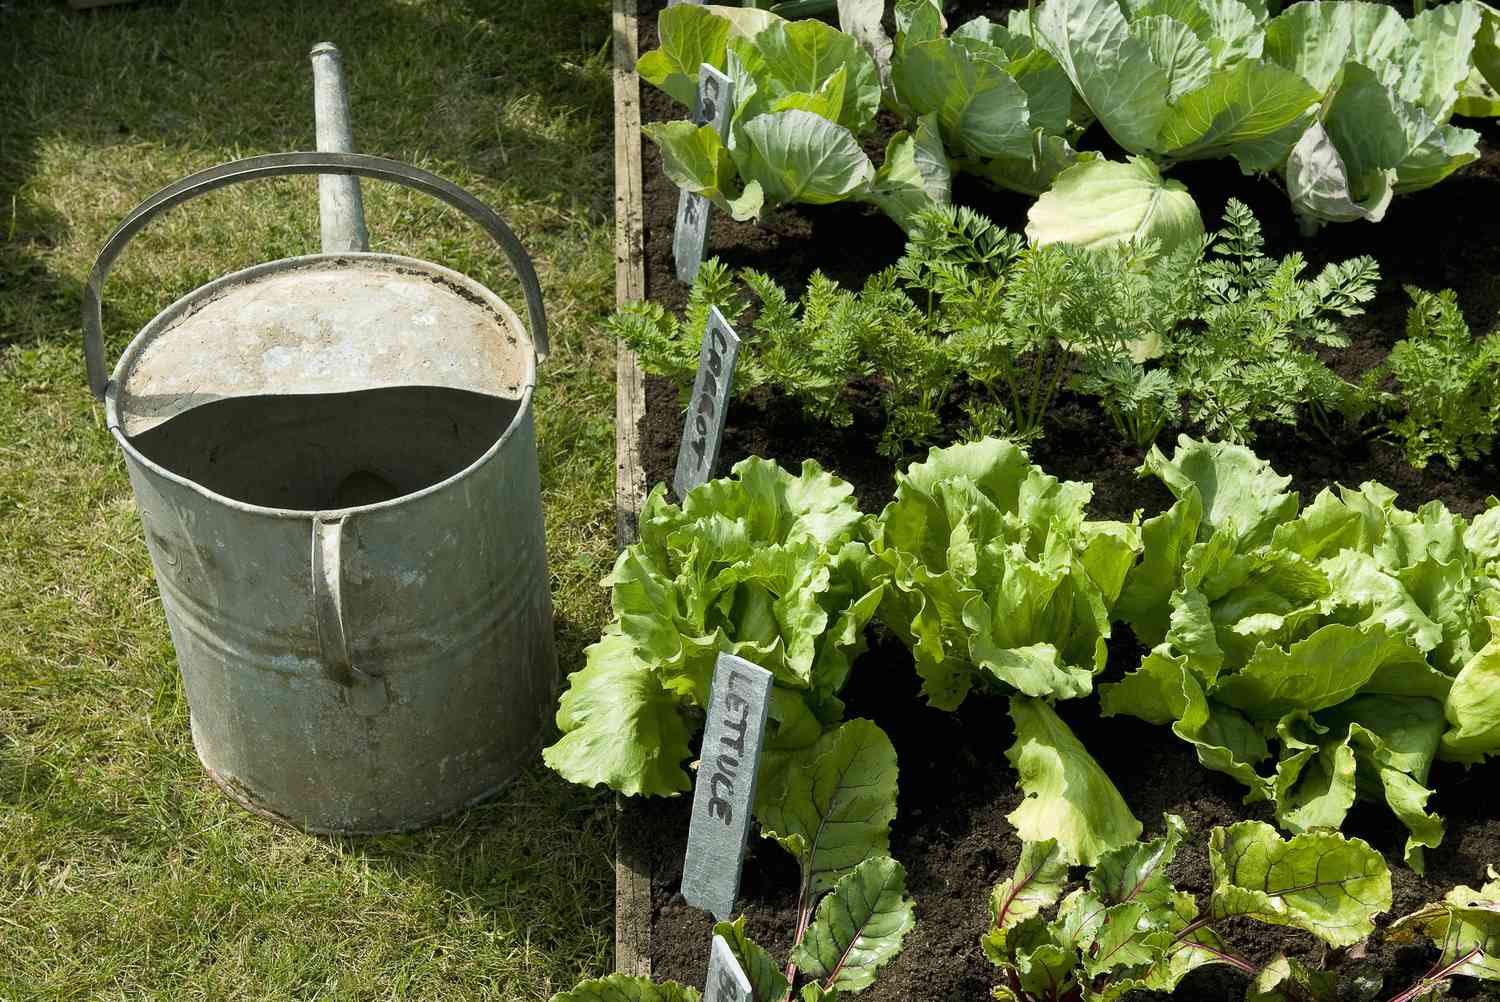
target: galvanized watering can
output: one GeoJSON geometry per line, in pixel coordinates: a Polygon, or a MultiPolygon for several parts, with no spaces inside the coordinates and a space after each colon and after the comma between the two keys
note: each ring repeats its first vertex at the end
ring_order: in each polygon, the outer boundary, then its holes
{"type": "Polygon", "coordinates": [[[325,152],[257,156],[202,171],[161,190],[130,213],[108,239],[89,277],[83,309],[89,379],[127,464],[183,677],[197,753],[213,779],[242,806],[316,832],[371,833],[420,827],[496,791],[534,756],[554,693],[556,668],[532,408],[538,361],[548,352],[543,305],[533,265],[508,225],[474,197],[429,172],[378,157],[325,152]],[[529,329],[506,303],[478,282],[432,263],[392,254],[330,252],[325,189],[325,253],[262,264],[215,280],[168,306],[137,335],[108,375],[101,329],[101,293],[110,268],[128,241],[156,214],[216,188],[258,178],[312,173],[357,187],[356,176],[397,182],[444,200],[481,226],[504,250],[524,289],[529,329]]]}

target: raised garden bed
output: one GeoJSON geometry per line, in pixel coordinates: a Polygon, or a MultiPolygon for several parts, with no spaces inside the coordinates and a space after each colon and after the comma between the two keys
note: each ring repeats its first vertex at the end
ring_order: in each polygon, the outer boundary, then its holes
{"type": "MultiPolygon", "coordinates": [[[[1013,733],[1003,700],[974,696],[956,714],[930,709],[920,700],[911,655],[899,641],[878,633],[845,689],[849,717],[873,718],[891,736],[900,760],[900,796],[890,852],[906,866],[919,921],[903,950],[862,997],[870,1000],[987,999],[997,973],[979,949],[988,892],[1015,864],[1021,846],[1005,817],[1021,800],[1014,771],[1003,757],[1013,733]]],[[[1500,127],[1483,122],[1482,158],[1433,190],[1398,199],[1384,223],[1329,226],[1314,240],[1301,240],[1284,200],[1271,184],[1245,178],[1228,162],[1185,164],[1175,173],[1197,197],[1210,228],[1231,196],[1250,204],[1264,224],[1271,254],[1301,250],[1313,264],[1370,253],[1381,265],[1380,294],[1347,329],[1355,343],[1332,360],[1342,375],[1366,368],[1403,335],[1408,301],[1401,287],[1453,288],[1470,322],[1487,330],[1500,305],[1500,127]]],[[[1270,814],[1241,804],[1244,787],[1199,765],[1191,748],[1164,728],[1123,717],[1100,718],[1096,698],[1058,704],[1059,711],[1108,772],[1150,837],[1160,834],[1163,811],[1181,815],[1191,831],[1170,872],[1177,887],[1204,895],[1209,889],[1206,841],[1210,827],[1270,814]]],[[[622,830],[621,970],[702,986],[713,921],[677,896],[690,801],[683,798],[627,802],[622,830]]],[[[782,209],[763,227],[715,217],[708,252],[735,267],[754,266],[795,291],[815,267],[851,286],[897,259],[904,243],[901,230],[869,206],[782,209]]],[[[1395,900],[1383,922],[1437,899],[1455,884],[1481,885],[1487,865],[1500,863],[1500,822],[1491,797],[1500,786],[1500,763],[1462,769],[1439,762],[1433,769],[1431,808],[1447,819],[1447,835],[1419,877],[1401,861],[1406,831],[1388,811],[1357,806],[1343,829],[1385,853],[1391,869],[1395,900]]],[[[770,457],[792,470],[808,457],[853,483],[861,508],[874,514],[890,498],[897,464],[875,454],[880,417],[874,384],[851,429],[833,430],[808,424],[798,406],[762,389],[732,404],[718,473],[749,454],[770,457]]],[[[1352,436],[1335,442],[1289,433],[1264,435],[1254,446],[1308,500],[1326,485],[1377,480],[1395,489],[1404,508],[1438,498],[1455,511],[1473,516],[1500,487],[1495,457],[1451,472],[1439,462],[1414,471],[1396,446],[1352,436]]],[[[1065,398],[1050,417],[1046,437],[1031,448],[1032,460],[1056,477],[1094,483],[1093,517],[1121,518],[1164,511],[1173,499],[1157,481],[1136,476],[1143,454],[1120,442],[1094,405],[1065,398]]],[[[621,512],[636,511],[642,486],[671,480],[682,423],[675,386],[646,376],[643,402],[628,389],[639,376],[627,357],[622,372],[621,444],[622,489],[621,512]]],[[[739,900],[750,936],[780,957],[790,947],[797,919],[796,866],[775,846],[752,838],[739,900]]],[[[640,149],[644,294],[672,309],[683,305],[686,289],[675,279],[670,242],[678,190],[664,175],[654,146],[640,149]]],[[[1233,943],[1255,962],[1281,952],[1315,960],[1324,949],[1308,934],[1246,924],[1228,929],[1233,943]]],[[[1431,962],[1431,951],[1384,946],[1377,937],[1366,963],[1385,977],[1385,997],[1419,977],[1431,962]]],[[[994,191],[960,177],[953,198],[1017,229],[1031,200],[994,191]]],[[[1222,966],[1190,974],[1176,998],[1243,998],[1248,976],[1222,966]]],[[[1123,626],[1115,633],[1106,683],[1139,663],[1141,648],[1123,626]]],[[[640,114],[647,121],[680,118],[680,107],[648,86],[641,91],[640,114]]],[[[655,48],[657,0],[646,0],[639,11],[639,50],[655,48]]],[[[1488,986],[1460,979],[1453,997],[1487,997],[1488,986]]]]}

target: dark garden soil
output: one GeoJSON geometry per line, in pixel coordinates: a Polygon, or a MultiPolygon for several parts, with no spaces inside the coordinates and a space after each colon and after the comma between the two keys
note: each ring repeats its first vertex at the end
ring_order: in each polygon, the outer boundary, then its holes
{"type": "MultiPolygon", "coordinates": [[[[1005,817],[1021,799],[1004,752],[1013,739],[1004,701],[975,695],[955,714],[924,707],[909,654],[900,643],[876,631],[845,692],[850,716],[871,717],[887,731],[897,748],[902,775],[891,853],[905,865],[919,920],[904,949],[861,998],[875,1002],[988,999],[995,972],[979,948],[988,891],[1016,862],[1020,844],[1005,817]]],[[[1455,290],[1472,327],[1481,332],[1494,327],[1500,299],[1500,126],[1464,121],[1482,133],[1482,159],[1432,190],[1398,198],[1383,223],[1331,225],[1310,241],[1299,238],[1283,193],[1269,180],[1242,177],[1232,163],[1183,164],[1173,172],[1195,195],[1211,229],[1230,196],[1246,201],[1261,219],[1272,254],[1303,252],[1312,268],[1360,254],[1374,255],[1384,275],[1377,300],[1346,329],[1355,344],[1328,360],[1347,377],[1376,364],[1404,333],[1407,284],[1455,290]]],[[[1209,887],[1206,842],[1210,827],[1265,816],[1263,805],[1243,807],[1241,785],[1199,766],[1191,748],[1164,729],[1126,718],[1101,719],[1095,700],[1057,707],[1102,764],[1150,835],[1160,834],[1162,812],[1181,814],[1192,832],[1170,873],[1178,887],[1206,898],[1209,887]]],[[[798,291],[815,268],[853,287],[900,256],[903,234],[881,214],[862,206],[782,209],[761,227],[715,217],[708,250],[733,267],[754,266],[798,291]]],[[[1383,922],[1441,896],[1455,883],[1482,884],[1487,864],[1500,864],[1500,762],[1470,770],[1440,764],[1432,770],[1433,808],[1447,819],[1447,836],[1418,877],[1400,861],[1406,831],[1383,806],[1356,807],[1344,830],[1384,851],[1390,861],[1395,901],[1383,922]]],[[[862,509],[876,513],[891,495],[896,466],[873,450],[880,431],[879,385],[855,387],[855,426],[843,430],[809,424],[798,407],[765,388],[744,395],[731,405],[719,473],[751,453],[773,458],[794,470],[809,456],[853,483],[862,509]]],[[[1398,448],[1349,432],[1333,442],[1289,429],[1267,429],[1253,446],[1309,500],[1322,487],[1374,479],[1393,487],[1406,508],[1437,498],[1471,516],[1500,488],[1495,458],[1451,471],[1439,460],[1423,472],[1408,467],[1398,448]]],[[[1031,448],[1033,460],[1058,477],[1093,482],[1095,517],[1151,516],[1172,502],[1158,482],[1135,476],[1142,454],[1121,444],[1099,411],[1085,400],[1064,398],[1050,415],[1047,436],[1031,448]]],[[[677,897],[690,803],[679,799],[634,804],[625,837],[641,838],[653,854],[653,974],[702,986],[712,920],[677,897]]],[[[796,922],[796,869],[775,844],[752,838],[740,899],[750,936],[784,959],[796,922]]],[[[649,140],[642,145],[648,294],[671,309],[683,305],[686,290],[675,279],[669,244],[678,195],[649,140]]],[[[647,413],[638,431],[648,484],[670,479],[683,423],[676,387],[647,376],[647,413]]],[[[1367,968],[1385,979],[1381,1000],[1412,983],[1432,960],[1431,950],[1387,947],[1376,936],[1365,959],[1342,958],[1344,974],[1367,968]]],[[[1231,943],[1256,962],[1282,950],[1318,962],[1323,950],[1309,935],[1247,924],[1225,929],[1231,943]]],[[[954,198],[1017,230],[1023,226],[1030,199],[986,188],[960,177],[954,198]]],[[[1196,971],[1177,991],[1178,1000],[1243,999],[1246,977],[1227,967],[1196,971]]],[[[1118,627],[1106,681],[1137,665],[1141,652],[1125,627],[1118,627]]],[[[645,121],[682,117],[682,109],[652,87],[641,87],[645,121]]],[[[656,48],[656,2],[641,3],[641,52],[656,48]]],[[[1498,998],[1500,993],[1461,979],[1454,998],[1498,998]]],[[[994,6],[969,2],[972,13],[994,6]]]]}

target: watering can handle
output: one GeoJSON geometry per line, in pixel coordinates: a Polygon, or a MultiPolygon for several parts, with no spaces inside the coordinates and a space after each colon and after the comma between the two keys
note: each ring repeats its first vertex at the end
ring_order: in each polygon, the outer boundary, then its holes
{"type": "Polygon", "coordinates": [[[126,244],[154,215],[217,188],[260,178],[299,174],[328,174],[357,176],[392,181],[431,195],[457,208],[481,226],[502,248],[519,280],[526,302],[528,320],[538,361],[546,360],[549,349],[541,291],[531,259],[512,230],[497,214],[469,193],[437,175],[395,160],[361,154],[321,152],[295,152],[258,156],[229,162],[192,174],[154,193],[117,225],[97,257],[84,290],[82,312],[89,386],[95,397],[103,401],[109,377],[102,332],[102,291],[112,266],[126,244]]]}

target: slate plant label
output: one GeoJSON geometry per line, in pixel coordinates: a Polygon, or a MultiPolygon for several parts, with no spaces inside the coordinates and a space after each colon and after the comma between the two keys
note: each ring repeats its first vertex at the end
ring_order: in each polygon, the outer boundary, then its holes
{"type": "Polygon", "coordinates": [[[730,917],[737,894],[750,824],[773,675],[740,657],[720,652],[716,665],[695,787],[681,889],[685,901],[726,921],[730,917]]]}
{"type": "Polygon", "coordinates": [[[679,500],[684,499],[690,490],[710,479],[717,460],[727,416],[728,401],[732,391],[734,368],[741,340],[718,309],[713,306],[706,326],[700,354],[700,363],[695,379],[684,426],[673,482],[674,489],[679,500]]]}
{"type": "Polygon", "coordinates": [[[708,970],[703,997],[704,1002],[751,1002],[753,989],[750,982],[724,937],[715,934],[712,939],[708,970]]]}
{"type": "MultiPolygon", "coordinates": [[[[704,196],[684,190],[679,192],[679,203],[673,239],[673,253],[677,276],[685,284],[692,284],[703,260],[708,236],[711,203],[704,196]]],[[[732,110],[733,84],[729,77],[705,62],[700,66],[698,94],[692,120],[697,125],[712,125],[721,136],[726,135],[732,110]]]]}

